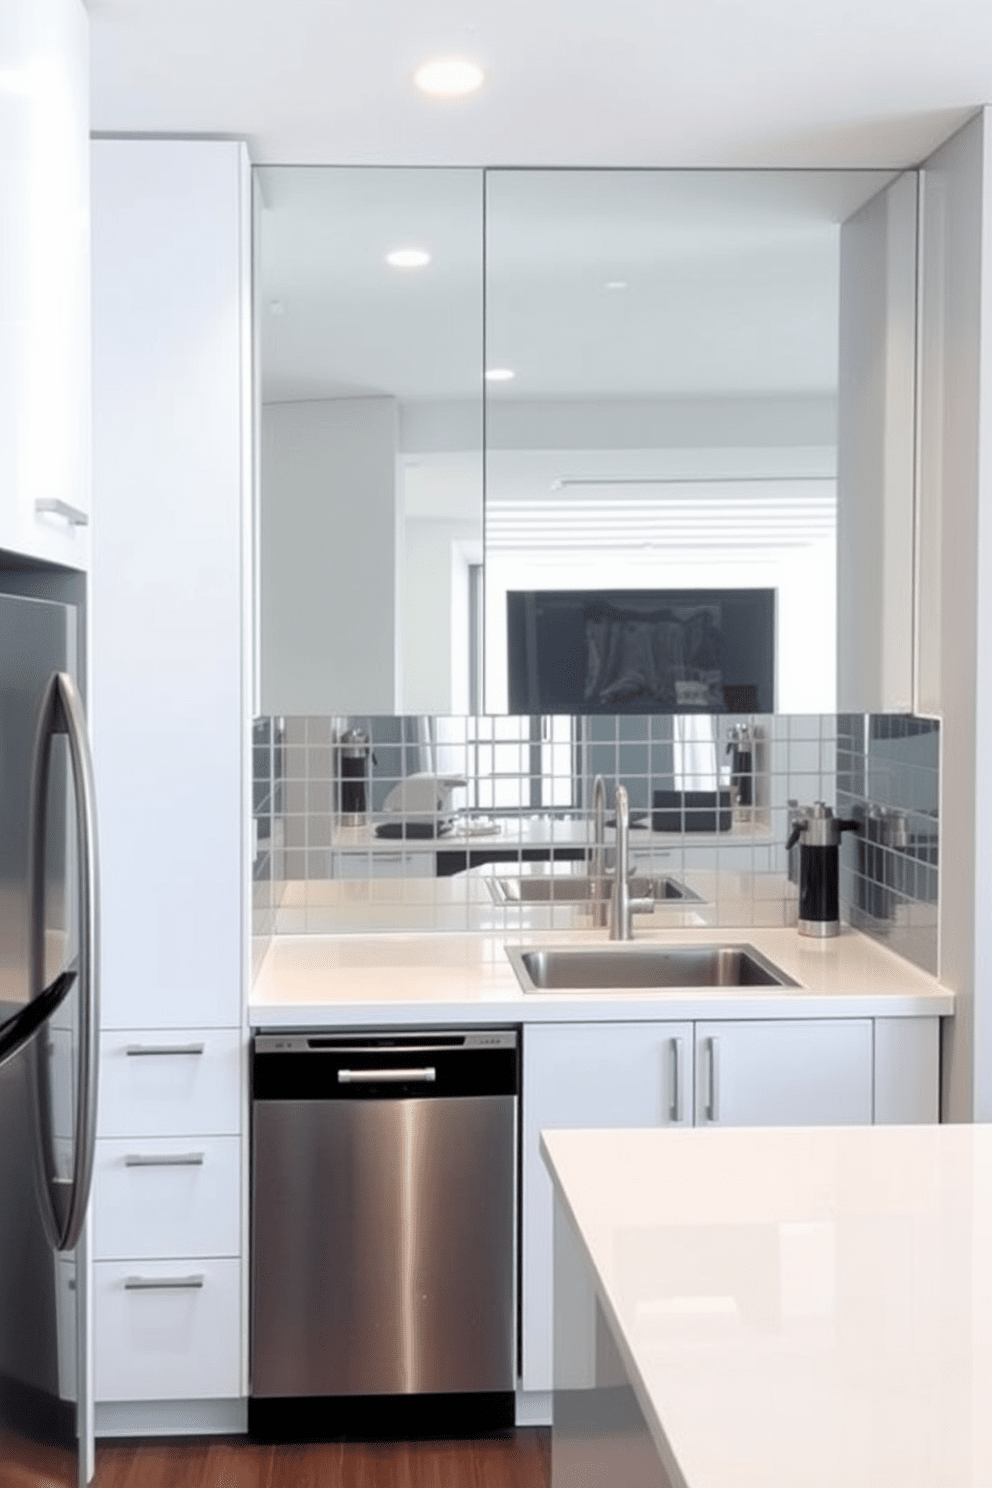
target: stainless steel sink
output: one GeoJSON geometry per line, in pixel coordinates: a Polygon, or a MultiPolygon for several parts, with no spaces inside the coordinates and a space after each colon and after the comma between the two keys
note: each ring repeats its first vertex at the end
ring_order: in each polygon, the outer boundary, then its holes
{"type": "MultiPolygon", "coordinates": [[[[596,881],[584,871],[580,873],[555,873],[509,876],[490,875],[486,880],[492,898],[496,904],[537,904],[590,902],[597,898],[604,900],[609,899],[612,889],[612,874],[603,880],[596,881]]],[[[630,890],[632,898],[652,898],[659,902],[702,902],[701,896],[676,879],[666,876],[637,876],[630,879],[630,890]]]]}
{"type": "Polygon", "coordinates": [[[507,946],[508,956],[524,992],[564,992],[590,990],[672,989],[710,987],[797,986],[795,982],[748,944],[699,946],[610,948],[600,946],[593,949],[562,947],[532,950],[507,946]]]}

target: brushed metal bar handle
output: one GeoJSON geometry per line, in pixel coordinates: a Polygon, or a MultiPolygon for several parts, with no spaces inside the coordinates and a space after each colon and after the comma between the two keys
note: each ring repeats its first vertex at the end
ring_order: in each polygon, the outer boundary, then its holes
{"type": "Polygon", "coordinates": [[[127,1154],[124,1159],[124,1166],[128,1168],[151,1168],[175,1166],[194,1167],[204,1166],[204,1152],[191,1152],[176,1154],[127,1154]]]}
{"type": "Polygon", "coordinates": [[[136,1276],[128,1276],[124,1282],[124,1290],[131,1291],[203,1289],[205,1280],[203,1273],[180,1277],[166,1277],[156,1278],[136,1276]]]}
{"type": "Polygon", "coordinates": [[[204,1042],[194,1043],[167,1045],[130,1045],[126,1047],[125,1052],[128,1057],[165,1056],[201,1056],[205,1050],[204,1042]]]}
{"type": "Polygon", "coordinates": [[[41,515],[58,515],[74,526],[88,526],[90,519],[89,514],[84,510],[70,503],[58,498],[40,498],[35,501],[35,513],[41,515]]]}
{"type": "Polygon", "coordinates": [[[707,1039],[708,1053],[708,1096],[706,1110],[706,1119],[711,1122],[718,1122],[719,1118],[719,1040],[712,1036],[707,1039]]]}
{"type": "Polygon", "coordinates": [[[415,1068],[365,1069],[358,1070],[346,1069],[338,1069],[338,1083],[359,1083],[384,1082],[396,1083],[410,1081],[420,1081],[430,1083],[436,1082],[436,1069],[432,1067],[415,1068]]]}
{"type": "Polygon", "coordinates": [[[50,1128],[47,1096],[42,1094],[46,1075],[40,1062],[44,1051],[40,1045],[32,1076],[36,1120],[36,1151],[46,1202],[42,1208],[43,1227],[54,1250],[62,1252],[74,1249],[82,1231],[90,1193],[95,1150],[99,1047],[99,933],[98,862],[93,771],[82,703],[71,675],[58,671],[51,676],[40,709],[32,763],[29,888],[30,900],[30,984],[33,997],[40,991],[44,965],[45,859],[47,800],[52,741],[56,735],[66,735],[74,787],[79,880],[79,987],[77,1088],[75,1117],[76,1141],[68,1203],[57,1213],[53,1206],[45,1134],[50,1128]]]}
{"type": "Polygon", "coordinates": [[[671,1085],[672,1095],[669,1115],[672,1123],[681,1123],[683,1119],[683,1099],[681,1073],[683,1042],[682,1038],[675,1037],[670,1040],[672,1063],[671,1085]]]}

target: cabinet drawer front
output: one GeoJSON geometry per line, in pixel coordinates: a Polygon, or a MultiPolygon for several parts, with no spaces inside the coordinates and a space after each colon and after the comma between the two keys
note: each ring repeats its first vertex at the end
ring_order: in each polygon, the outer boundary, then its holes
{"type": "Polygon", "coordinates": [[[240,1261],[208,1259],[164,1262],[95,1262],[94,1267],[94,1306],[95,1396],[102,1401],[230,1398],[241,1394],[240,1261]]]}
{"type": "Polygon", "coordinates": [[[240,1139],[236,1137],[204,1137],[185,1139],[142,1138],[102,1139],[97,1144],[93,1188],[94,1254],[96,1259],[238,1256],[240,1248],[240,1200],[241,1184],[240,1139]]]}
{"type": "Polygon", "coordinates": [[[173,1032],[105,1033],[101,1041],[101,1058],[98,1131],[100,1137],[198,1134],[235,1136],[240,1130],[241,1100],[240,1092],[241,1034],[235,1029],[173,1032]]]}

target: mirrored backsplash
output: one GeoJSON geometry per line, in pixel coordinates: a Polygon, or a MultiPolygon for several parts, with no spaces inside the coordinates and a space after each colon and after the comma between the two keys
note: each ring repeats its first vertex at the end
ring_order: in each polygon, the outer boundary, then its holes
{"type": "Polygon", "coordinates": [[[623,784],[630,800],[630,870],[656,905],[639,923],[652,930],[695,925],[746,927],[794,925],[798,906],[795,866],[786,850],[791,806],[823,801],[862,823],[860,834],[844,837],[841,876],[842,915],[928,971],[937,968],[939,732],[934,722],[890,715],[727,716],[262,717],[254,720],[254,932],[257,951],[272,934],[483,930],[495,933],[586,928],[596,922],[599,900],[589,870],[593,847],[593,781],[600,774],[606,784],[607,873],[612,871],[616,787],[623,784]]]}

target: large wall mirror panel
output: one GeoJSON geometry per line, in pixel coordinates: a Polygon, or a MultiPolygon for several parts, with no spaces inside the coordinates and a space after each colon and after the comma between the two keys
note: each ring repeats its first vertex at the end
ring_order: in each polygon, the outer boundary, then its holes
{"type": "Polygon", "coordinates": [[[479,170],[265,167],[256,171],[258,246],[255,288],[261,398],[259,532],[260,700],[268,714],[464,712],[479,708],[480,626],[468,623],[481,597],[482,536],[483,180],[479,170]]]}
{"type": "MultiPolygon", "coordinates": [[[[257,171],[259,242],[256,294],[262,408],[259,542],[261,711],[275,715],[491,712],[814,713],[908,705],[905,667],[912,636],[912,486],[916,177],[888,172],[381,169],[266,167],[257,171]],[[539,615],[545,595],[578,595],[572,695],[549,704],[510,671],[512,614],[539,615]],[[756,658],[755,673],[772,680],[748,704],[748,668],[729,671],[725,598],[742,591],[772,595],[771,654],[756,658]]],[[[536,621],[516,649],[540,674],[536,621]]]]}

